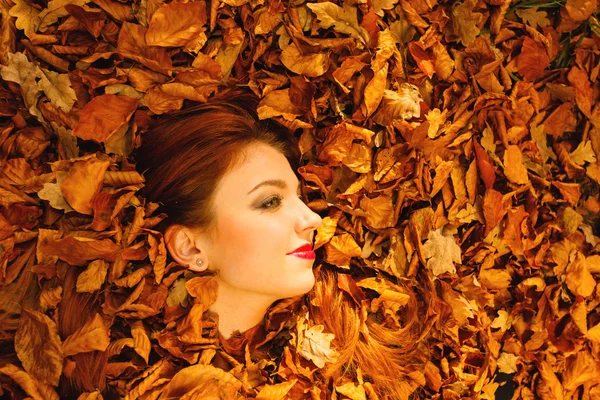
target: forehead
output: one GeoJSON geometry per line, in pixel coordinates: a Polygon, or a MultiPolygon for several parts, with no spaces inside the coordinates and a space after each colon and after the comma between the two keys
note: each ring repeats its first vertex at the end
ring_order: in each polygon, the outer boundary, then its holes
{"type": "Polygon", "coordinates": [[[248,192],[258,184],[267,179],[281,179],[295,186],[296,179],[293,171],[287,159],[282,153],[270,146],[263,144],[254,144],[249,146],[244,152],[237,163],[224,175],[217,190],[217,197],[220,192],[225,191],[230,193],[234,192],[245,197],[248,192]]]}

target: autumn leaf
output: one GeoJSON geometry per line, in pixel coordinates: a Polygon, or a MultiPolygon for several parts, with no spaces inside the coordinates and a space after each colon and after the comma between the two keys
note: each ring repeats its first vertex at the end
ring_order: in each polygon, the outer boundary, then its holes
{"type": "Polygon", "coordinates": [[[262,387],[256,397],[257,400],[281,400],[285,399],[287,394],[296,383],[298,379],[292,379],[294,380],[273,385],[266,385],[262,387]]]}
{"type": "Polygon", "coordinates": [[[38,120],[44,120],[37,106],[37,102],[39,95],[39,88],[36,80],[37,76],[37,67],[35,63],[29,62],[26,56],[22,53],[18,52],[19,53],[9,54],[9,62],[7,66],[3,66],[0,70],[0,74],[5,81],[11,81],[20,85],[24,103],[28,108],[31,115],[37,116],[38,120]]]}
{"type": "Polygon", "coordinates": [[[93,209],[91,204],[92,198],[101,190],[105,172],[109,165],[108,161],[98,159],[94,157],[87,160],[78,161],[74,162],[62,181],[61,186],[61,191],[64,197],[72,208],[81,213],[91,215],[93,209]]]}
{"type": "Polygon", "coordinates": [[[70,4],[79,6],[83,6],[85,4],[90,0],[52,0],[47,3],[47,8],[44,9],[39,13],[38,17],[40,20],[39,31],[44,32],[48,27],[56,22],[60,18],[69,15],[68,11],[65,8],[65,6],[70,4]]]}
{"type": "Polygon", "coordinates": [[[84,271],[77,277],[76,291],[80,293],[86,292],[90,293],[100,289],[103,284],[104,284],[109,266],[110,265],[103,260],[100,259],[92,261],[84,271]]]}
{"type": "Polygon", "coordinates": [[[539,27],[543,28],[551,24],[547,17],[547,13],[544,11],[538,11],[538,7],[532,7],[530,8],[518,8],[515,12],[525,23],[535,28],[539,27]]]}
{"type": "Polygon", "coordinates": [[[483,14],[473,11],[477,3],[475,0],[466,0],[462,2],[453,3],[451,12],[453,32],[457,36],[459,41],[464,45],[467,46],[474,42],[476,37],[480,34],[480,29],[476,26],[483,19],[483,14]]]}
{"type": "Polygon", "coordinates": [[[372,199],[367,197],[363,197],[360,202],[360,206],[366,213],[366,223],[375,228],[385,228],[393,226],[395,224],[394,211],[394,205],[392,200],[389,196],[381,195],[372,199]]]}
{"type": "Polygon", "coordinates": [[[347,397],[352,400],[367,400],[367,398],[364,387],[361,385],[357,386],[354,382],[349,382],[340,386],[336,386],[335,388],[337,392],[347,397]]]}
{"type": "Polygon", "coordinates": [[[595,153],[593,149],[590,141],[582,141],[573,152],[570,153],[570,157],[572,161],[578,165],[582,166],[586,163],[595,163],[597,159],[595,153]]]}
{"type": "Polygon", "coordinates": [[[235,394],[241,386],[241,382],[235,378],[229,373],[221,369],[208,365],[193,365],[180,370],[162,390],[161,398],[171,400],[180,399],[187,393],[192,391],[201,398],[219,393],[225,398],[236,398],[235,394]]]}
{"type": "Polygon", "coordinates": [[[79,122],[73,130],[73,135],[85,140],[94,140],[98,142],[106,142],[128,122],[137,106],[137,100],[126,96],[118,96],[109,94],[105,94],[94,98],[81,110],[79,122]]]}
{"type": "Polygon", "coordinates": [[[303,333],[303,339],[300,344],[300,354],[305,358],[312,361],[317,367],[322,368],[328,363],[334,362],[337,358],[338,354],[336,350],[331,348],[331,342],[335,337],[335,335],[331,333],[323,333],[324,325],[317,325],[307,329],[303,333]]]}
{"type": "Polygon", "coordinates": [[[39,381],[50,385],[57,386],[62,372],[64,355],[61,342],[56,325],[51,319],[44,314],[34,310],[23,309],[14,340],[16,353],[26,371],[39,381]]]}
{"type": "Polygon", "coordinates": [[[529,37],[524,37],[523,44],[520,55],[517,58],[517,67],[522,76],[527,80],[534,81],[539,77],[550,64],[550,60],[547,53],[546,49],[541,45],[529,37]]]}
{"type": "Polygon", "coordinates": [[[59,396],[50,385],[44,383],[39,381],[20,368],[12,364],[8,363],[0,368],[0,373],[6,375],[12,379],[34,400],[58,400],[59,396]]]}
{"type": "Polygon", "coordinates": [[[32,6],[24,0],[15,0],[14,5],[9,12],[10,16],[16,17],[16,22],[15,24],[17,28],[23,30],[26,36],[32,38],[40,25],[41,19],[39,15],[40,13],[38,9],[32,6]]]}
{"type": "Polygon", "coordinates": [[[295,44],[290,44],[281,52],[280,59],[286,68],[295,73],[313,78],[323,75],[329,69],[329,59],[326,53],[320,53],[302,54],[296,46],[295,44]]]}
{"type": "Polygon", "coordinates": [[[68,337],[67,337],[63,343],[63,351],[65,356],[88,352],[97,350],[102,351],[106,350],[110,342],[110,338],[109,331],[105,325],[103,320],[100,314],[96,313],[93,318],[89,319],[84,325],[68,337]]]}
{"type": "Polygon", "coordinates": [[[316,14],[320,26],[325,29],[332,27],[336,31],[348,35],[357,39],[364,44],[369,43],[370,39],[366,30],[359,25],[357,15],[357,8],[344,4],[344,7],[340,7],[330,1],[318,3],[307,3],[307,7],[316,14]]]}
{"type": "Polygon", "coordinates": [[[522,154],[518,146],[513,145],[509,145],[506,149],[504,155],[504,171],[507,178],[512,182],[518,184],[527,184],[529,181],[527,170],[523,163],[522,154]]]}
{"type": "Polygon", "coordinates": [[[163,4],[152,16],[145,37],[147,45],[152,46],[170,47],[183,46],[204,31],[207,19],[205,2],[193,2],[191,3],[173,3],[163,4]]]}
{"type": "Polygon", "coordinates": [[[454,263],[462,263],[461,250],[456,243],[453,236],[443,232],[443,228],[429,231],[428,240],[423,244],[424,256],[427,261],[427,268],[431,269],[433,274],[437,276],[447,272],[452,273],[456,273],[456,268],[454,263]]]}

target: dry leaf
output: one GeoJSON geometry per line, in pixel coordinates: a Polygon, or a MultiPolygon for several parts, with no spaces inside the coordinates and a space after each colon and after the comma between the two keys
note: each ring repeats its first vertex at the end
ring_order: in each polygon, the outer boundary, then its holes
{"type": "Polygon", "coordinates": [[[82,327],[65,339],[62,346],[65,357],[66,356],[98,350],[99,351],[105,351],[110,342],[110,334],[100,314],[96,313],[93,318],[89,319],[82,327]]]}
{"type": "Polygon", "coordinates": [[[335,361],[338,355],[337,351],[331,348],[331,342],[335,337],[335,335],[331,333],[323,333],[324,326],[319,325],[306,329],[303,333],[303,339],[300,345],[300,354],[305,358],[312,361],[317,367],[321,368],[325,367],[325,363],[330,363],[335,361]]]}
{"type": "Polygon", "coordinates": [[[427,267],[432,270],[433,274],[437,276],[446,272],[452,273],[456,273],[456,268],[454,262],[459,264],[462,262],[461,249],[456,243],[453,236],[448,234],[443,234],[443,227],[429,232],[428,239],[423,245],[424,256],[427,261],[427,267]]]}
{"type": "Polygon", "coordinates": [[[31,376],[40,381],[49,385],[57,386],[62,372],[64,355],[60,338],[58,334],[56,324],[44,314],[34,310],[23,309],[19,321],[19,325],[14,340],[16,353],[24,368],[31,376]]]}

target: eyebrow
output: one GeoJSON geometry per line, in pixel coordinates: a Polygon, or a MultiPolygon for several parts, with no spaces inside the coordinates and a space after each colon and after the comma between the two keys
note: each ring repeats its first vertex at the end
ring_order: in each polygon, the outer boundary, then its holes
{"type": "MultiPolygon", "coordinates": [[[[287,184],[284,180],[276,179],[272,179],[270,180],[266,180],[262,182],[257,185],[246,194],[250,195],[249,194],[263,186],[273,186],[277,187],[281,189],[286,189],[288,188],[287,184]]],[[[300,189],[300,180],[298,183],[298,189],[300,189]]]]}

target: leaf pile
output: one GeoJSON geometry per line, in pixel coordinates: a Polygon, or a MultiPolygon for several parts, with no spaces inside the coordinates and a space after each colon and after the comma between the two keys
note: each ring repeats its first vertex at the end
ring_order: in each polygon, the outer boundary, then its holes
{"type": "MultiPolygon", "coordinates": [[[[516,396],[525,399],[600,398],[600,286],[596,285],[600,270],[600,163],[600,27],[597,1],[421,0],[357,0],[316,2],[264,0],[218,0],[189,2],[90,0],[0,0],[0,355],[0,393],[14,398],[53,399],[60,380],[78,374],[78,355],[92,352],[108,360],[104,373],[113,392],[131,399],[195,398],[310,398],[377,399],[367,379],[335,382],[331,389],[300,385],[335,356],[331,334],[300,319],[287,337],[278,335],[283,362],[247,357],[228,373],[210,364],[220,351],[214,321],[204,315],[215,289],[209,278],[191,276],[174,263],[168,263],[163,236],[153,228],[164,218],[157,204],[146,203],[137,192],[144,184],[131,155],[154,116],[180,109],[186,101],[203,102],[226,86],[244,85],[260,96],[259,117],[273,119],[297,132],[305,163],[300,169],[309,206],[325,217],[317,236],[323,262],[352,276],[357,285],[346,287],[349,294],[364,292],[363,309],[387,326],[400,328],[406,297],[393,282],[410,282],[438,298],[435,326],[420,345],[431,357],[418,377],[418,394],[428,398],[495,398],[498,373],[513,374],[516,396]],[[73,292],[89,295],[101,303],[78,328],[59,333],[57,326],[64,314],[82,311],[67,307],[73,292]]],[[[100,399],[100,392],[89,391],[79,399],[100,399]]],[[[285,302],[275,313],[290,314],[285,302]]]]}

